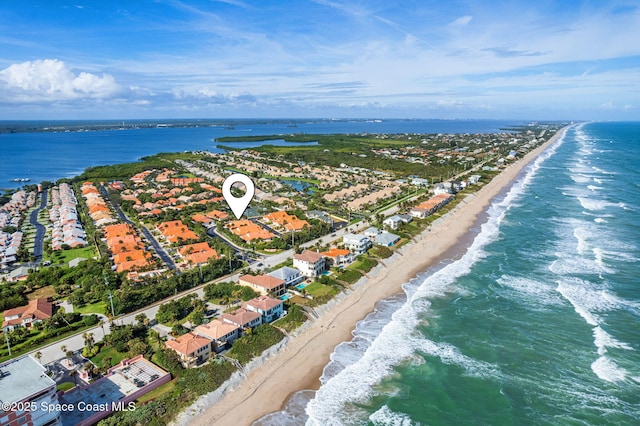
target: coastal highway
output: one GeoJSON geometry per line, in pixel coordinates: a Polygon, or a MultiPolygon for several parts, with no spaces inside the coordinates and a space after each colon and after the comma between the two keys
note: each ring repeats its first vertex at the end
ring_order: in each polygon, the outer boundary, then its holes
{"type": "MultiPolygon", "coordinates": [[[[84,345],[83,332],[94,333],[95,343],[100,342],[109,331],[109,323],[104,315],[100,315],[104,322],[103,326],[96,326],[46,346],[30,351],[31,356],[38,351],[42,353],[41,363],[47,364],[60,359],[65,356],[61,348],[65,346],[67,350],[78,351],[82,349],[84,345]]],[[[196,294],[200,297],[204,298],[204,287],[211,283],[227,281],[237,282],[241,273],[235,272],[189,290],[184,291],[166,299],[156,302],[151,305],[137,311],[115,318],[114,323],[118,325],[136,323],[135,317],[142,312],[150,319],[154,319],[161,304],[184,297],[189,294],[196,294]]],[[[312,249],[317,243],[328,244],[341,238],[346,233],[364,229],[368,222],[359,222],[358,224],[343,228],[333,233],[308,242],[301,245],[301,247],[312,249]]],[[[292,257],[294,250],[288,250],[275,255],[266,256],[261,265],[258,269],[272,268],[292,257]]]]}

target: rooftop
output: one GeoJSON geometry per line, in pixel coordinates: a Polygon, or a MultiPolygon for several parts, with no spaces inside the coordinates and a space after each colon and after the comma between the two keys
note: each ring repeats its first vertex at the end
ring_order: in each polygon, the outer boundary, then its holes
{"type": "Polygon", "coordinates": [[[283,304],[283,300],[272,298],[268,296],[261,296],[250,300],[245,303],[245,306],[250,306],[256,309],[259,309],[263,311],[267,311],[270,309],[283,304]]]}
{"type": "Polygon", "coordinates": [[[12,403],[21,401],[50,387],[55,387],[55,383],[50,377],[45,374],[45,368],[29,355],[10,360],[0,364],[0,403],[12,403]]]}
{"type": "Polygon", "coordinates": [[[285,280],[268,275],[259,275],[255,276],[246,274],[240,277],[239,280],[268,289],[273,289],[285,284],[285,280]]]}
{"type": "Polygon", "coordinates": [[[247,310],[243,308],[240,308],[235,311],[228,313],[222,313],[221,317],[223,321],[244,326],[257,319],[262,317],[259,313],[247,310]]]}
{"type": "MultiPolygon", "coordinates": [[[[140,355],[130,360],[124,360],[119,364],[111,368],[104,377],[83,388],[75,388],[65,393],[60,396],[61,403],[78,404],[81,400],[85,405],[102,404],[110,404],[125,398],[160,379],[167,381],[171,378],[168,373],[140,355]]],[[[75,410],[63,412],[63,424],[77,424],[94,415],[96,411],[73,409],[75,410]]]]}
{"type": "Polygon", "coordinates": [[[323,258],[322,254],[308,250],[304,250],[302,253],[293,255],[294,260],[298,260],[300,261],[312,263],[316,263],[317,262],[323,258]]]}
{"type": "Polygon", "coordinates": [[[288,278],[296,276],[301,275],[301,272],[297,269],[285,266],[273,271],[268,274],[269,275],[276,278],[287,281],[288,278]]]}
{"type": "Polygon", "coordinates": [[[164,344],[170,348],[177,352],[187,355],[191,354],[195,352],[199,349],[203,347],[207,346],[211,344],[210,340],[195,334],[191,333],[187,333],[179,337],[174,340],[169,340],[164,344]]]}
{"type": "Polygon", "coordinates": [[[228,323],[224,323],[218,319],[214,319],[209,323],[200,325],[195,328],[194,332],[206,337],[217,340],[233,332],[239,328],[238,326],[228,323]]]}

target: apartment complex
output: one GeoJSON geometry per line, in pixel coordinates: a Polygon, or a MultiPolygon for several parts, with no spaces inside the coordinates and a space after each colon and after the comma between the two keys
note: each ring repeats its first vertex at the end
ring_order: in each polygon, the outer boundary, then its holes
{"type": "Polygon", "coordinates": [[[58,396],[56,392],[56,383],[47,375],[43,366],[29,355],[13,359],[0,364],[0,403],[3,407],[0,411],[0,426],[36,425],[41,426],[48,426],[61,425],[60,412],[53,408],[58,405],[58,396]]]}

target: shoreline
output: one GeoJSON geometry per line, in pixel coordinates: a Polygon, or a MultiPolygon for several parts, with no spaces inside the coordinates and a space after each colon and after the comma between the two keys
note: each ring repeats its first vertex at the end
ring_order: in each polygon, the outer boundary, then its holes
{"type": "Polygon", "coordinates": [[[418,275],[446,260],[453,259],[450,255],[464,250],[475,237],[474,229],[483,222],[488,209],[495,199],[511,187],[528,165],[564,135],[569,125],[554,134],[549,140],[509,166],[473,194],[469,195],[452,210],[432,224],[431,228],[424,231],[411,242],[397,251],[392,258],[384,260],[384,265],[372,276],[356,286],[353,291],[327,307],[317,321],[313,322],[292,338],[274,355],[267,357],[261,365],[249,371],[240,383],[223,392],[218,400],[196,412],[202,403],[195,403],[180,414],[174,423],[197,425],[248,425],[266,415],[281,410],[294,393],[304,390],[317,390],[320,386],[320,377],[336,346],[345,341],[351,340],[356,324],[374,310],[378,302],[402,292],[402,286],[418,275]]]}

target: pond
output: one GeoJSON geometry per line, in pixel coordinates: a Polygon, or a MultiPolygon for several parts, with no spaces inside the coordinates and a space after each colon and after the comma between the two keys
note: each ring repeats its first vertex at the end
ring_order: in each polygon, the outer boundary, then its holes
{"type": "Polygon", "coordinates": [[[289,179],[282,179],[278,181],[283,184],[291,187],[295,190],[301,192],[313,193],[313,190],[308,188],[313,188],[315,185],[311,183],[304,181],[289,179]]]}

